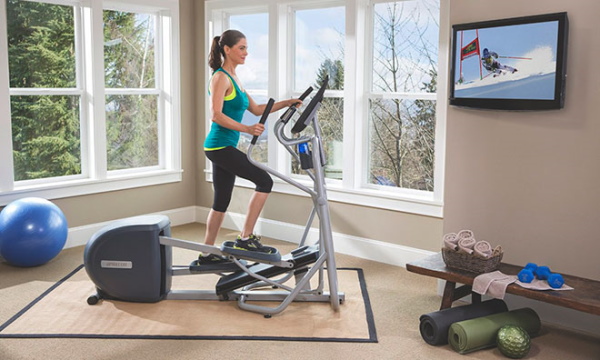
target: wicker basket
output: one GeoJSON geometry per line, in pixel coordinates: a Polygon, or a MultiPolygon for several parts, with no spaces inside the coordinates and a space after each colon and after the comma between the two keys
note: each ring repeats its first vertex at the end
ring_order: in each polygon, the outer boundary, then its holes
{"type": "Polygon", "coordinates": [[[497,270],[501,262],[503,255],[503,250],[499,246],[494,249],[492,255],[488,258],[484,258],[474,254],[468,254],[447,248],[442,248],[442,256],[445,263],[448,268],[480,274],[490,272],[497,270]]]}

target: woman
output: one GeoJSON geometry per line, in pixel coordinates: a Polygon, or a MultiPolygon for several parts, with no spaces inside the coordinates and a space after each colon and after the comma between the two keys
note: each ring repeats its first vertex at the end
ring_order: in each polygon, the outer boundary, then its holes
{"type": "MultiPolygon", "coordinates": [[[[205,140],[204,149],[206,155],[213,165],[214,202],[207,220],[205,239],[205,244],[214,245],[231,199],[236,176],[250,180],[256,185],[254,193],[250,201],[244,226],[235,243],[235,249],[272,253],[277,249],[261,245],[260,238],[253,234],[255,224],[272,188],[273,182],[269,174],[248,161],[246,154],[237,149],[240,133],[244,132],[254,136],[260,136],[264,130],[264,124],[245,125],[240,122],[246,109],[256,116],[263,114],[266,104],[258,105],[245,91],[236,74],[237,66],[245,63],[245,59],[248,54],[246,37],[238,30],[228,30],[213,39],[208,62],[213,72],[209,89],[212,120],[211,129],[205,140]]],[[[200,254],[198,264],[213,264],[227,261],[226,258],[212,254],[200,254]]],[[[291,99],[274,103],[271,113],[293,105],[301,105],[301,100],[291,99]]]]}

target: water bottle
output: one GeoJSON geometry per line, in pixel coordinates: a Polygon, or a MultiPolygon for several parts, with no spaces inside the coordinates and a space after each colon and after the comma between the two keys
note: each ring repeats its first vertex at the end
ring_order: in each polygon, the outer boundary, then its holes
{"type": "Polygon", "coordinates": [[[307,142],[303,143],[298,144],[298,151],[300,159],[300,164],[302,169],[306,170],[307,169],[311,169],[313,168],[312,157],[312,153],[309,147],[307,142]]]}

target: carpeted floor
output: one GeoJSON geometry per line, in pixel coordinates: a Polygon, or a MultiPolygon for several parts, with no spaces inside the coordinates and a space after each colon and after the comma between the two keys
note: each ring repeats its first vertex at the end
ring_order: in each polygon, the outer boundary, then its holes
{"type": "MultiPolygon", "coordinates": [[[[33,359],[195,359],[217,358],[224,359],[335,359],[466,359],[501,359],[506,358],[495,348],[464,355],[454,352],[448,345],[437,347],[426,344],[419,334],[419,315],[438,309],[440,300],[437,294],[437,283],[435,279],[407,272],[405,269],[340,254],[337,258],[337,267],[363,268],[373,310],[379,343],[342,343],[286,341],[222,340],[139,340],[103,339],[0,339],[0,360],[33,359]]],[[[82,262],[83,247],[65,250],[50,263],[36,268],[16,268],[0,262],[0,324],[6,321],[82,262]]],[[[540,335],[532,339],[532,348],[527,358],[532,359],[557,360],[600,359],[600,337],[582,334],[544,324],[540,335]]],[[[188,240],[199,241],[205,232],[202,224],[191,224],[173,228],[173,236],[188,240]]],[[[284,253],[294,248],[292,244],[265,239],[265,243],[276,246],[284,253]]],[[[232,237],[236,234],[226,230],[221,233],[221,241],[232,237]]],[[[206,321],[201,314],[196,321],[206,321]]]]}

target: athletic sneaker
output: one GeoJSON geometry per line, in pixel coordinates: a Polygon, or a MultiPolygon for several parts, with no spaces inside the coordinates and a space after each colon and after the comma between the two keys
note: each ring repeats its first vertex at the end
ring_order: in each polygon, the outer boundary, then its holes
{"type": "Polygon", "coordinates": [[[260,241],[261,237],[251,234],[247,240],[242,240],[241,236],[238,235],[237,239],[234,245],[234,249],[250,251],[259,252],[268,254],[272,254],[276,252],[275,248],[263,245],[260,241]]]}
{"type": "Polygon", "coordinates": [[[198,258],[198,265],[215,265],[230,262],[228,258],[221,256],[213,254],[200,254],[198,258]]]}

